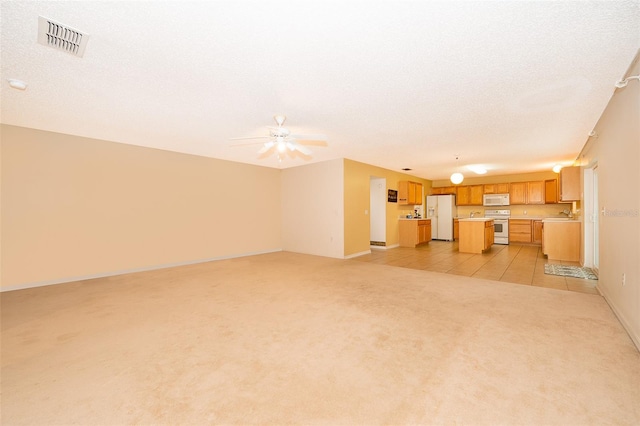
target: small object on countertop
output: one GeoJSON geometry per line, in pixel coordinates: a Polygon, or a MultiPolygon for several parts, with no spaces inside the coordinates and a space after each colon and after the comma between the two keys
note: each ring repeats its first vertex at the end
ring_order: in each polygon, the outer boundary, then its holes
{"type": "Polygon", "coordinates": [[[411,214],[407,214],[406,217],[406,218],[411,219],[412,217],[412,215],[411,214]]]}

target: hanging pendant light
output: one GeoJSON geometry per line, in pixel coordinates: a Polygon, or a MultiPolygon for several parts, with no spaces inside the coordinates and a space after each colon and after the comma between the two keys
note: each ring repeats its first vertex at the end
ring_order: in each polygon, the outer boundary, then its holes
{"type": "MultiPolygon", "coordinates": [[[[456,185],[462,183],[463,179],[464,181],[464,176],[461,174],[463,173],[455,172],[450,177],[451,182],[456,185]]],[[[456,168],[458,168],[458,156],[456,156],[456,168]]]]}

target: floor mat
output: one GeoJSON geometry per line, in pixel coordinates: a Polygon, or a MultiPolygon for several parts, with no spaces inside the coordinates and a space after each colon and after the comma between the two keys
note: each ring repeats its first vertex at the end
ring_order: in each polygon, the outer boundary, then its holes
{"type": "Polygon", "coordinates": [[[545,274],[564,276],[579,278],[583,279],[598,280],[597,276],[592,269],[586,267],[572,266],[549,264],[545,264],[545,274]]]}

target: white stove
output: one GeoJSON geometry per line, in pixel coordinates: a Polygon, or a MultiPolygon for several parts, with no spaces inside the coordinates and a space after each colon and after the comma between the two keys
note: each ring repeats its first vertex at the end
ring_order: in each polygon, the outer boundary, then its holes
{"type": "Polygon", "coordinates": [[[496,210],[485,210],[483,215],[487,218],[491,218],[494,219],[494,244],[498,244],[509,245],[509,226],[510,210],[506,209],[498,209],[496,210]]]}

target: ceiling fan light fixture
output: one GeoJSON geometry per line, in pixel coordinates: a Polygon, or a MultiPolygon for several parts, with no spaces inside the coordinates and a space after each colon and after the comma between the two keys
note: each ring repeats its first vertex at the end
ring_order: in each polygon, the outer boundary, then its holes
{"type": "Polygon", "coordinates": [[[286,116],[284,115],[274,115],[274,119],[280,128],[281,128],[286,120],[286,116]]]}

